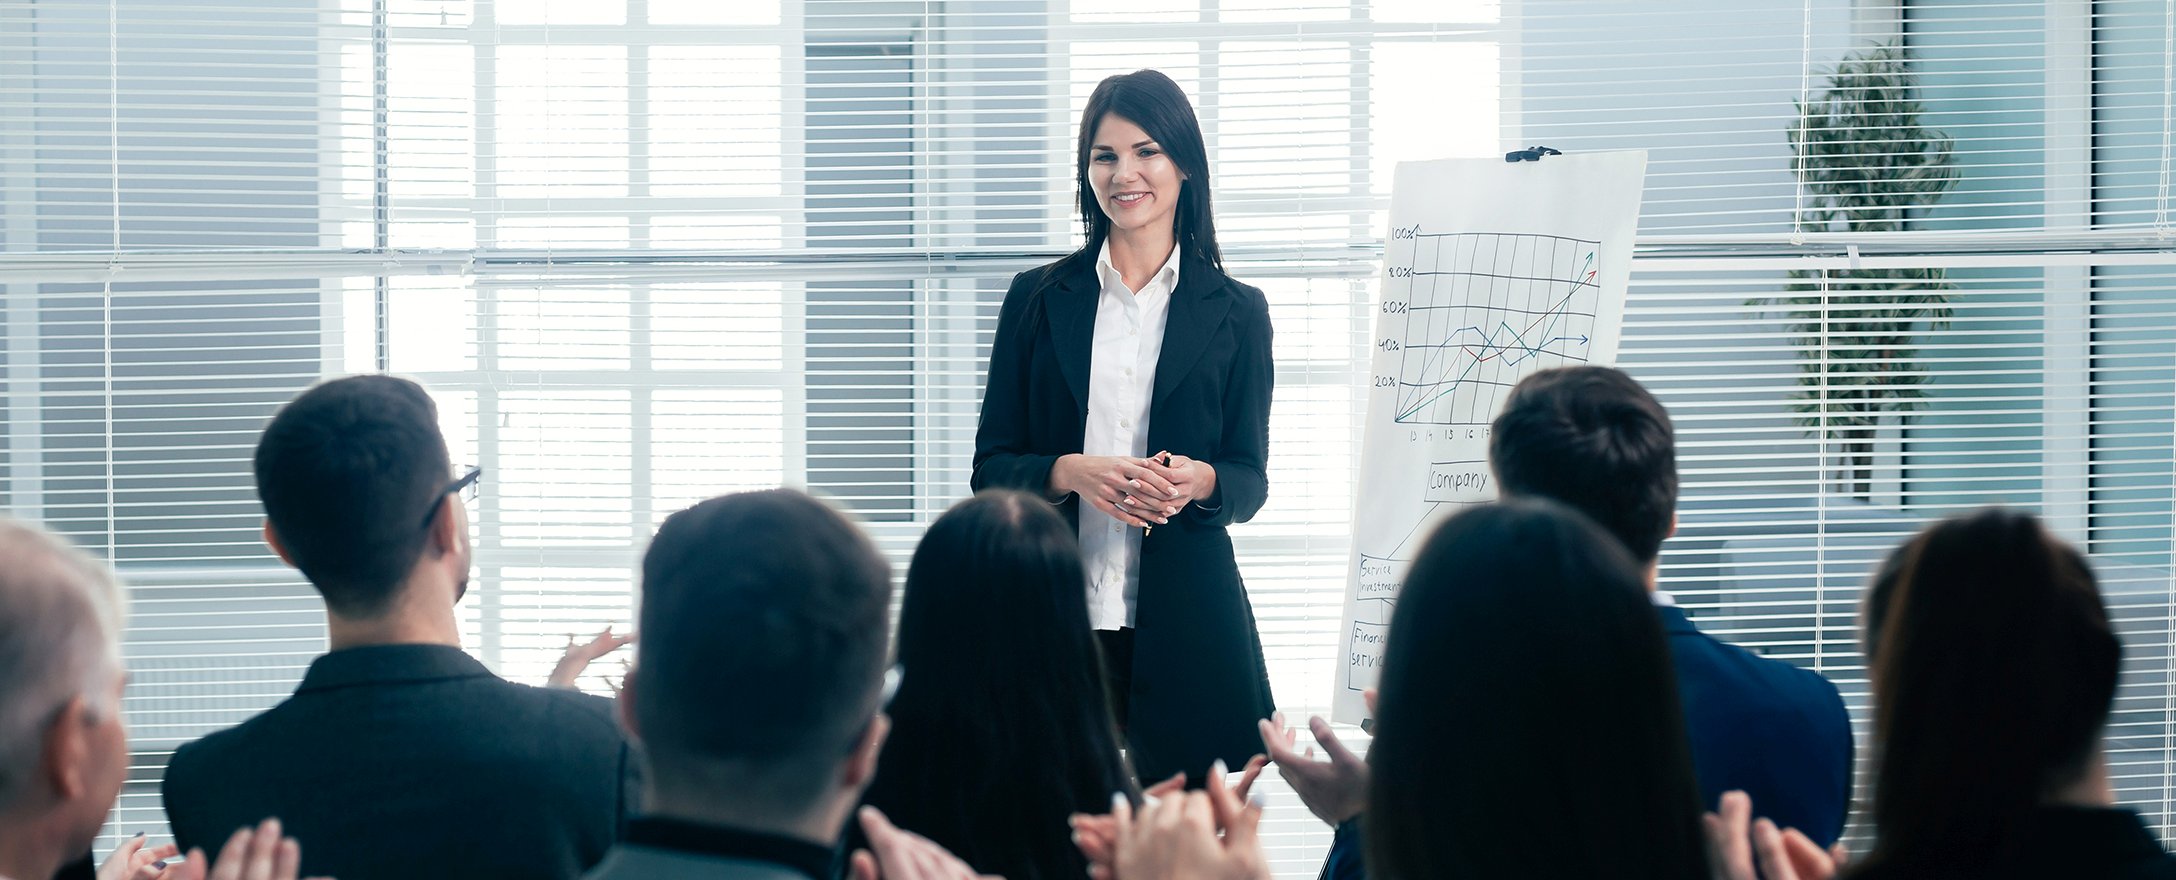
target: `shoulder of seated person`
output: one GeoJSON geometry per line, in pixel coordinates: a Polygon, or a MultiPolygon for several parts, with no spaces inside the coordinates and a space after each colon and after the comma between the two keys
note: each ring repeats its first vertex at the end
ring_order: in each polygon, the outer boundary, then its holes
{"type": "Polygon", "coordinates": [[[1747,737],[1812,741],[1824,741],[1837,730],[1849,731],[1848,711],[1832,688],[1825,693],[1800,685],[1743,690],[1730,696],[1718,712],[1711,706],[1710,717],[1721,721],[1734,731],[1747,737]]]}
{"type": "Polygon", "coordinates": [[[519,685],[525,698],[545,706],[555,712],[563,712],[578,718],[592,719],[617,732],[617,718],[615,701],[611,698],[574,690],[526,685],[519,685]]]}
{"type": "Polygon", "coordinates": [[[1817,699],[1823,702],[1834,702],[1841,706],[1840,690],[1832,682],[1819,672],[1781,658],[1770,657],[1747,650],[1776,682],[1793,688],[1793,696],[1805,699],[1817,699]]]}
{"type": "Polygon", "coordinates": [[[1742,699],[1734,702],[1735,708],[1757,713],[1768,707],[1804,707],[1811,702],[1842,709],[1840,693],[1833,683],[1819,673],[1782,659],[1765,656],[1746,648],[1716,639],[1703,632],[1696,637],[1709,643],[1713,649],[1712,657],[1720,658],[1724,667],[1736,667],[1744,672],[1737,674],[1725,674],[1732,679],[1745,680],[1748,676],[1758,687],[1736,689],[1745,692],[1742,699]]]}
{"type": "Polygon", "coordinates": [[[165,791],[179,782],[181,787],[177,791],[183,795],[204,791],[203,787],[194,785],[194,780],[206,773],[226,773],[240,766],[250,766],[253,762],[244,760],[245,756],[257,754],[259,750],[251,747],[244,729],[248,722],[243,724],[215,731],[181,745],[169,756],[161,774],[161,788],[165,791]]]}
{"type": "Polygon", "coordinates": [[[237,724],[209,732],[176,748],[169,760],[169,765],[184,764],[203,758],[222,754],[233,749],[247,747],[247,741],[255,731],[263,727],[263,719],[280,708],[284,701],[237,724]]]}

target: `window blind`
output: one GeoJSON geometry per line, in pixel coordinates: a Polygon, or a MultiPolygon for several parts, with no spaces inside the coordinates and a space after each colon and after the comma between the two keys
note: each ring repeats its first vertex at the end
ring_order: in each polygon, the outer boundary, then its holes
{"type": "MultiPolygon", "coordinates": [[[[475,514],[478,577],[462,613],[468,647],[508,678],[540,682],[568,634],[628,621],[641,543],[665,513],[709,494],[792,482],[851,508],[902,567],[924,524],[964,494],[988,346],[1008,277],[1077,246],[1071,148],[1080,109],[1099,78],[1152,65],[1192,96],[1211,147],[1218,224],[1232,274],[1267,291],[1277,332],[1269,507],[1234,534],[1281,704],[1299,717],[1327,707],[1390,171],[1399,160],[1492,154],[1527,145],[1651,152],[1621,364],[1659,393],[1678,421],[1684,525],[1664,553],[1663,583],[1710,633],[1830,675],[1863,720],[1867,694],[1852,618],[1870,564],[1929,518],[1991,502],[2028,506],[2090,551],[2126,637],[2126,676],[2110,738],[2120,795],[2169,833],[2176,738],[2170,559],[2176,496],[2176,271],[2166,249],[2171,14],[2164,3],[1912,2],[1136,0],[382,0],[0,1],[0,285],[6,285],[6,504],[110,558],[137,589],[129,641],[136,765],[110,834],[163,833],[156,786],[172,748],[280,700],[324,642],[315,595],[261,548],[248,460],[258,429],[280,403],[322,376],[382,368],[420,378],[436,393],[455,459],[488,469],[475,514]],[[1915,117],[1846,121],[1820,162],[1793,162],[1797,110],[1863,81],[1839,68],[1877,44],[1896,44],[1915,117]],[[1858,225],[1822,221],[1823,179],[1923,163],[1930,144],[1947,144],[1955,183],[1935,197],[1858,225]]],[[[1328,833],[1275,783],[1266,839],[1280,876],[1312,876],[1328,833]]]]}

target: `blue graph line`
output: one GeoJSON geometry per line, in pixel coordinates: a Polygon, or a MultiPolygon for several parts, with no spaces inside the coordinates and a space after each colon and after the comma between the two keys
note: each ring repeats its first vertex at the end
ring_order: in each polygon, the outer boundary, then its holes
{"type": "MultiPolygon", "coordinates": [[[[1597,255],[1595,251],[1589,250],[1586,254],[1579,270],[1570,281],[1570,289],[1567,293],[1564,302],[1558,304],[1555,310],[1563,308],[1582,286],[1597,286],[1593,282],[1596,273],[1595,262],[1597,255]]],[[[1425,355],[1422,360],[1419,376],[1424,377],[1428,374],[1439,353],[1448,350],[1448,345],[1436,347],[1425,355]]],[[[1401,421],[1412,413],[1406,412],[1395,417],[1393,421],[1401,421]]],[[[1422,383],[1413,383],[1418,387],[1428,387],[1422,383]]],[[[1427,402],[1432,403],[1434,399],[1438,399],[1443,395],[1438,395],[1427,402]]],[[[1480,328],[1471,328],[1478,332],[1480,328]]],[[[1452,386],[1455,390],[1456,382],[1452,386]]]]}
{"type": "MultiPolygon", "coordinates": [[[[1465,371],[1445,385],[1441,391],[1402,411],[1395,417],[1394,421],[1406,419],[1457,389],[1478,368],[1479,364],[1509,351],[1516,351],[1520,353],[1516,358],[1506,358],[1505,365],[1512,366],[1545,353],[1549,345],[1575,338],[1568,336],[1556,336],[1538,346],[1528,344],[1520,331],[1513,328],[1506,322],[1500,322],[1498,329],[1509,332],[1516,344],[1497,344],[1495,334],[1485,333],[1478,326],[1462,328],[1453,332],[1452,337],[1471,331],[1482,336],[1481,342],[1474,346],[1465,346],[1470,351],[1476,350],[1474,359],[1467,364],[1465,371]],[[1484,356],[1478,353],[1492,349],[1497,353],[1484,356]]],[[[1540,332],[1547,334],[1553,330],[1557,322],[1565,318],[1570,294],[1547,314],[1548,323],[1540,332]]],[[[1585,334],[1577,337],[1583,346],[1591,340],[1585,334]]]]}

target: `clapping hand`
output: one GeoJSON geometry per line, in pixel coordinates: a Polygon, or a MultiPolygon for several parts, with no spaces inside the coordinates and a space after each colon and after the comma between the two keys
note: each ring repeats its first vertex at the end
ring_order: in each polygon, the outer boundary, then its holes
{"type": "Polygon", "coordinates": [[[1779,830],[1769,818],[1750,821],[1752,806],[1749,796],[1741,790],[1724,793],[1718,813],[1707,813],[1703,818],[1711,855],[1714,880],[1756,880],[1755,863],[1766,880],[1831,880],[1847,866],[1848,852],[1840,842],[1826,852],[1796,828],[1779,830]]]}
{"type": "MultiPolygon", "coordinates": [[[[1113,813],[1099,814],[1076,813],[1069,817],[1069,823],[1073,829],[1072,840],[1090,862],[1089,875],[1096,880],[1111,880],[1117,839],[1116,805],[1126,799],[1123,794],[1113,794],[1113,813]]],[[[1183,771],[1144,790],[1144,800],[1153,801],[1183,793],[1186,776],[1183,771]]]]}
{"type": "Polygon", "coordinates": [[[1122,877],[1131,880],[1268,880],[1269,870],[1257,835],[1263,809],[1258,800],[1250,803],[1224,785],[1221,773],[1216,773],[1203,791],[1178,794],[1144,806],[1136,819],[1130,803],[1120,796],[1113,804],[1117,830],[1114,863],[1100,877],[1122,877]]]}
{"type": "Polygon", "coordinates": [[[897,828],[875,807],[865,806],[859,810],[859,818],[871,849],[855,851],[851,860],[851,870],[854,880],[1003,880],[989,875],[979,875],[969,866],[941,846],[919,835],[897,828]]]}
{"type": "MultiPolygon", "coordinates": [[[[615,635],[612,627],[608,626],[586,643],[576,643],[576,637],[570,634],[562,657],[547,680],[547,687],[571,690],[578,689],[578,680],[587,667],[596,660],[635,641],[635,634],[615,635]]],[[[616,692],[620,689],[618,684],[608,679],[606,683],[616,692]]]]}
{"type": "Polygon", "coordinates": [[[179,849],[171,843],[157,847],[145,848],[146,836],[140,832],[117,847],[97,870],[97,880],[156,880],[167,867],[166,861],[179,855],[179,849]]]}
{"type": "Polygon", "coordinates": [[[269,817],[255,829],[245,828],[237,830],[222,849],[217,862],[207,866],[202,849],[191,849],[185,861],[170,865],[159,876],[160,880],[296,880],[300,864],[300,847],[296,840],[282,836],[280,822],[269,817]]]}
{"type": "MultiPolygon", "coordinates": [[[[1073,841],[1090,862],[1089,875],[1097,880],[1111,880],[1115,875],[1115,852],[1118,841],[1117,804],[1125,799],[1121,794],[1114,797],[1114,812],[1109,814],[1075,814],[1068,819],[1073,828],[1073,841]]],[[[1243,803],[1253,800],[1252,789],[1269,760],[1263,754],[1250,759],[1237,783],[1228,783],[1225,767],[1221,759],[1210,769],[1208,786],[1215,790],[1223,790],[1228,786],[1230,802],[1243,803]]],[[[1153,804],[1183,794],[1187,775],[1179,773],[1143,791],[1145,803],[1153,804]]]]}
{"type": "MultiPolygon", "coordinates": [[[[1313,814],[1332,826],[1340,825],[1363,812],[1366,805],[1370,774],[1368,764],[1343,746],[1327,721],[1318,716],[1310,719],[1310,732],[1329,760],[1315,761],[1315,748],[1309,747],[1303,754],[1297,750],[1295,729],[1286,728],[1282,712],[1258,723],[1265,747],[1279,772],[1313,814]]],[[[1371,715],[1375,710],[1375,692],[1370,690],[1363,693],[1371,715]]]]}

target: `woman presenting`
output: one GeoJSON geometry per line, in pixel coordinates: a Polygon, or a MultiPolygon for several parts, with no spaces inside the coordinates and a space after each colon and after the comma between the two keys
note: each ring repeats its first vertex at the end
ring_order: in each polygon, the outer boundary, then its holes
{"type": "Polygon", "coordinates": [[[974,457],[972,488],[1006,487],[1036,492],[1058,504],[1077,529],[1088,577],[1087,604],[1109,675],[1113,704],[1140,779],[1157,780],[1183,770],[1197,787],[1215,759],[1237,768],[1260,749],[1256,723],[1274,708],[1259,639],[1225,526],[1250,519],[1262,506],[1273,372],[1269,312],[1263,293],[1224,274],[1210,210],[1209,165],[1199,124],[1184,93],[1166,75],[1148,70],[1104,79],[1091,96],[1081,122],[1076,159],[1079,209],[1088,241],[1078,252],[1015,277],[1001,307],[974,457]]]}

